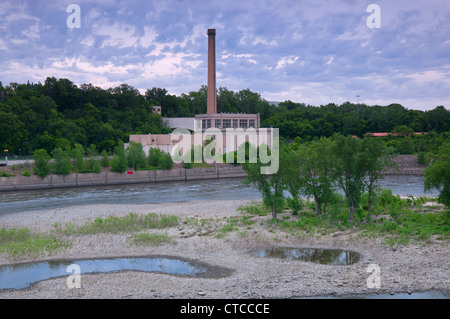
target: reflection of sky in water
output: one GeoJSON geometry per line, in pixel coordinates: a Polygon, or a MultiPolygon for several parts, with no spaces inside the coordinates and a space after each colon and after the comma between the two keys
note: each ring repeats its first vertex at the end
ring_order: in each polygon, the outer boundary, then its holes
{"type": "MultiPolygon", "coordinates": [[[[198,200],[258,199],[262,196],[254,186],[242,184],[242,179],[230,178],[232,179],[216,179],[212,180],[172,182],[106,186],[63,189],[54,189],[27,191],[9,192],[0,193],[0,214],[14,212],[54,208],[77,205],[102,204],[139,204],[198,200]]],[[[425,194],[423,190],[424,176],[384,176],[384,179],[380,180],[379,186],[389,188],[396,194],[409,194],[419,196],[435,196],[439,193],[425,194]]]]}
{"type": "Polygon", "coordinates": [[[67,271],[67,267],[72,264],[77,264],[80,268],[81,274],[94,273],[104,273],[115,272],[125,270],[130,270],[152,272],[160,272],[168,274],[183,275],[193,275],[204,271],[204,269],[196,267],[186,262],[175,259],[163,258],[119,258],[115,259],[80,260],[70,261],[57,261],[30,263],[7,266],[0,267],[0,289],[14,288],[21,289],[26,287],[35,282],[52,278],[63,276],[70,276],[74,271],[67,271]]]}
{"type": "Polygon", "coordinates": [[[338,265],[347,265],[355,263],[359,261],[360,255],[356,252],[337,249],[325,249],[303,248],[275,247],[254,251],[252,254],[260,258],[280,258],[290,260],[298,260],[323,264],[338,265]]]}

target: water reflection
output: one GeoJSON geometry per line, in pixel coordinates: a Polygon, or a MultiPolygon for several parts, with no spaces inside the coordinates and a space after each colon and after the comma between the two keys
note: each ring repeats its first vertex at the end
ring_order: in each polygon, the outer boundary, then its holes
{"type": "Polygon", "coordinates": [[[303,248],[277,247],[272,247],[252,252],[253,255],[262,258],[278,258],[290,260],[299,260],[303,261],[329,265],[350,265],[359,262],[361,256],[357,252],[338,249],[303,248]]]}
{"type": "Polygon", "coordinates": [[[72,272],[66,270],[69,265],[75,264],[80,267],[81,274],[96,273],[108,273],[122,271],[126,270],[150,272],[159,272],[167,274],[192,276],[204,273],[206,269],[181,260],[169,258],[161,258],[126,258],[104,259],[79,260],[67,261],[49,261],[19,264],[4,266],[0,267],[0,289],[23,289],[36,282],[52,278],[71,275],[72,272]]]}

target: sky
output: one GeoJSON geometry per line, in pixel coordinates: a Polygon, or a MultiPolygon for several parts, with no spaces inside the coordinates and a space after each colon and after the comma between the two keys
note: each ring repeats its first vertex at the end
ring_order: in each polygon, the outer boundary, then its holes
{"type": "Polygon", "coordinates": [[[9,83],[44,82],[47,77],[66,78],[78,85],[88,83],[105,89],[126,83],[144,92],[152,87],[164,88],[171,94],[178,95],[198,90],[207,83],[207,29],[216,28],[216,50],[217,86],[236,91],[247,89],[260,93],[265,100],[281,102],[288,100],[317,106],[330,103],[358,102],[370,105],[387,105],[398,102],[408,109],[429,110],[441,105],[450,110],[450,1],[446,0],[270,0],[160,0],[135,1],[103,0],[96,1],[78,0],[0,0],[0,80],[5,86],[9,83]],[[79,11],[72,9],[72,4],[78,5],[79,11]]]}

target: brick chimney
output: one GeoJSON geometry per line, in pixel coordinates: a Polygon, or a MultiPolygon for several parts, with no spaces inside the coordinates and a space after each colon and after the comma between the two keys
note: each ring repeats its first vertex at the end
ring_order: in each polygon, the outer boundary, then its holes
{"type": "Polygon", "coordinates": [[[215,45],[215,41],[216,29],[208,29],[207,33],[208,35],[208,71],[207,94],[207,114],[212,114],[217,113],[217,108],[216,85],[216,66],[215,45]]]}

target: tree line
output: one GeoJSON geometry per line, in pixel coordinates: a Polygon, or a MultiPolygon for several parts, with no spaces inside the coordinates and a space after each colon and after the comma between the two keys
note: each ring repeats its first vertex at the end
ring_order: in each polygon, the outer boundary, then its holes
{"type": "MultiPolygon", "coordinates": [[[[393,147],[388,147],[380,139],[368,138],[361,139],[348,135],[335,134],[331,137],[325,137],[300,144],[289,144],[281,143],[279,149],[279,168],[277,172],[268,176],[261,173],[261,167],[266,165],[259,160],[254,163],[247,161],[241,165],[247,174],[246,182],[255,185],[262,195],[264,205],[272,210],[272,218],[276,219],[278,214],[285,208],[287,203],[289,208],[296,212],[302,208],[302,197],[311,198],[315,204],[315,210],[318,215],[327,213],[327,205],[335,199],[337,192],[343,194],[349,211],[348,220],[353,221],[355,212],[360,211],[360,203],[364,194],[367,198],[366,210],[370,213],[373,200],[377,190],[377,182],[382,178],[385,171],[395,169],[396,163],[392,160],[395,153],[393,147]]],[[[438,153],[434,155],[433,164],[426,169],[425,180],[425,190],[436,189],[440,191],[439,200],[450,208],[450,143],[447,142],[440,147],[438,153]]]]}
{"type": "Polygon", "coordinates": [[[127,169],[140,170],[149,170],[158,169],[169,170],[173,168],[174,164],[171,155],[156,148],[151,148],[148,155],[144,152],[142,144],[131,141],[126,149],[124,143],[121,140],[115,148],[112,157],[104,150],[99,154],[95,145],[92,145],[85,150],[81,144],[76,144],[74,148],[66,148],[56,147],[50,154],[44,149],[39,149],[34,152],[34,174],[42,178],[44,178],[52,173],[58,175],[68,175],[73,172],[80,173],[100,173],[103,168],[109,168],[111,172],[124,173],[127,169]]]}
{"type": "MultiPolygon", "coordinates": [[[[152,112],[152,106],[161,105],[163,117],[190,117],[200,114],[206,113],[207,89],[204,85],[199,90],[177,95],[168,94],[167,89],[154,87],[146,90],[144,94],[132,86],[125,84],[104,90],[91,84],[76,85],[68,79],[49,77],[43,83],[12,83],[4,87],[0,81],[0,153],[8,149],[8,154],[23,155],[31,155],[35,150],[44,149],[50,154],[55,148],[74,148],[77,143],[87,148],[94,144],[97,150],[111,153],[121,140],[128,141],[130,134],[157,134],[171,133],[164,125],[161,115],[152,112]]],[[[401,138],[394,136],[381,139],[388,146],[393,146],[399,153],[408,154],[435,151],[450,135],[450,112],[441,105],[429,111],[410,110],[399,104],[393,104],[386,106],[345,103],[341,105],[331,104],[315,106],[285,101],[276,106],[263,99],[260,94],[246,89],[237,92],[220,87],[217,91],[217,102],[218,112],[239,113],[260,113],[261,127],[279,127],[281,137],[299,143],[308,142],[321,137],[330,137],[336,133],[361,137],[370,132],[428,132],[427,136],[417,136],[409,134],[401,138]]]]}

